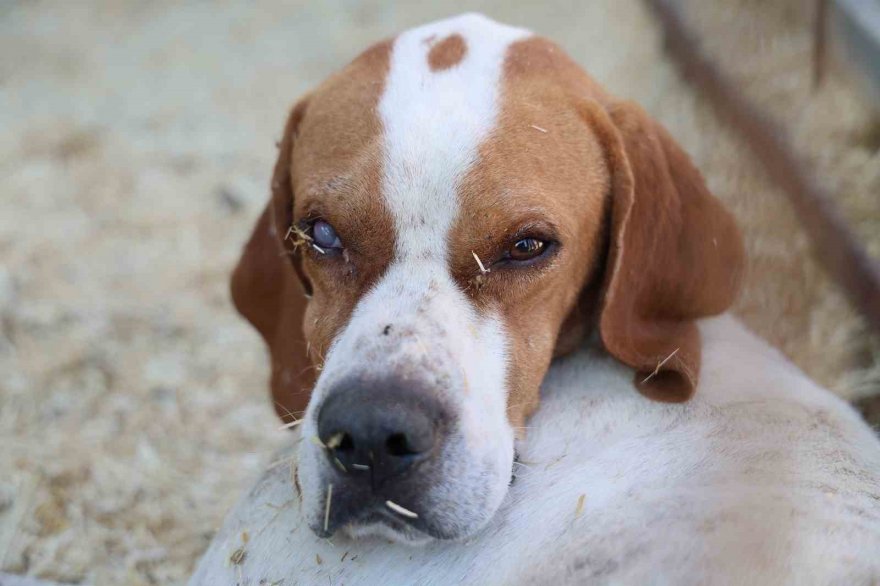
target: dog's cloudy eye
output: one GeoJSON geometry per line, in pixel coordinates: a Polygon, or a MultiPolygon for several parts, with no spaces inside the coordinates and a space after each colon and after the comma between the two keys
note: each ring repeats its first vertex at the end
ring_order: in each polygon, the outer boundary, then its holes
{"type": "Polygon", "coordinates": [[[316,220],[312,226],[312,235],[313,244],[319,251],[323,251],[342,248],[342,244],[340,239],[334,228],[327,222],[323,220],[316,220]]]}
{"type": "Polygon", "coordinates": [[[545,250],[547,243],[536,238],[523,238],[514,244],[509,251],[509,258],[516,261],[522,261],[529,260],[538,256],[545,250]]]}

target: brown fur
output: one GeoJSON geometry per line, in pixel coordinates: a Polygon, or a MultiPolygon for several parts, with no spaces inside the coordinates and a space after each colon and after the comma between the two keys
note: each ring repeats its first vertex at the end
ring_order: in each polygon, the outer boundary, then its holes
{"type": "Polygon", "coordinates": [[[391,257],[394,242],[392,224],[379,193],[381,162],[379,155],[380,126],[376,110],[388,65],[390,41],[376,44],[294,107],[284,130],[272,182],[272,199],[254,231],[232,278],[232,294],[237,308],[256,327],[268,345],[273,362],[271,389],[277,413],[286,421],[304,411],[327,348],[348,317],[361,293],[380,276],[391,257]],[[294,250],[290,240],[283,241],[290,227],[311,214],[321,215],[346,235],[347,254],[325,259],[306,245],[294,250]],[[270,208],[275,228],[273,235],[268,232],[270,208]]]}
{"type": "MultiPolygon", "coordinates": [[[[478,304],[499,309],[509,332],[512,356],[508,369],[508,413],[513,425],[519,425],[538,406],[538,388],[555,353],[567,317],[580,309],[580,294],[600,263],[609,176],[600,144],[574,108],[559,108],[588,91],[584,83],[575,93],[572,78],[558,74],[568,65],[557,61],[562,52],[546,40],[532,39],[512,45],[506,61],[497,129],[480,150],[480,158],[459,189],[462,210],[449,242],[453,274],[463,283],[478,270],[468,252],[473,249],[487,264],[492,262],[512,244],[509,240],[520,227],[531,224],[551,226],[562,246],[549,264],[543,267],[495,270],[485,275],[482,288],[469,291],[478,304]]],[[[580,315],[565,328],[566,336],[580,342],[589,324],[586,315],[580,315]]]]}
{"type": "Polygon", "coordinates": [[[699,379],[701,341],[694,319],[723,312],[734,302],[743,276],[744,252],[740,234],[730,213],[709,193],[699,172],[665,130],[634,103],[619,103],[610,108],[607,115],[593,110],[594,130],[603,137],[614,174],[612,194],[611,239],[600,325],[602,341],[612,355],[636,369],[636,386],[649,397],[665,401],[685,401],[694,393],[699,379]]]}
{"type": "Polygon", "coordinates": [[[467,46],[465,41],[461,35],[453,34],[434,44],[428,54],[428,63],[431,71],[436,72],[445,70],[455,66],[463,60],[467,51],[467,46]]]}
{"type": "MultiPolygon", "coordinates": [[[[609,353],[637,370],[637,386],[650,397],[670,401],[687,400],[699,381],[700,343],[693,319],[723,311],[733,301],[742,270],[742,243],[731,218],[706,189],[701,177],[667,133],[635,105],[615,102],[555,45],[537,37],[512,45],[506,60],[497,129],[480,149],[480,159],[459,187],[461,213],[449,236],[451,274],[480,308],[499,311],[511,336],[508,416],[518,426],[538,405],[538,387],[553,357],[572,350],[595,324],[609,353]],[[500,258],[523,225],[554,235],[561,245],[549,261],[529,268],[500,268],[483,275],[471,256],[474,251],[487,265],[500,258]]],[[[291,222],[316,215],[328,219],[343,236],[349,254],[329,259],[303,247],[286,259],[266,256],[272,249],[259,225],[236,273],[233,286],[238,309],[262,332],[282,373],[309,362],[320,368],[324,351],[347,320],[364,291],[381,276],[393,256],[393,225],[381,193],[381,128],[376,111],[387,71],[390,43],[372,47],[341,73],[331,78],[293,110],[285,132],[272,189],[278,235],[283,236],[291,222]],[[308,303],[292,282],[297,273],[313,297],[308,303]]],[[[314,372],[289,384],[273,371],[273,395],[285,409],[303,410],[314,372]]],[[[434,45],[436,63],[451,66],[464,56],[453,35],[434,45]]]]}

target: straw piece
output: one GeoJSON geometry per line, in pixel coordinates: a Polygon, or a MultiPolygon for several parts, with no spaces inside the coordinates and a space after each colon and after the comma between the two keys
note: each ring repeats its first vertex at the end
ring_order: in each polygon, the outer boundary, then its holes
{"type": "Polygon", "coordinates": [[[472,254],[477,263],[480,270],[481,274],[486,274],[490,272],[490,270],[486,268],[485,267],[478,255],[473,251],[472,250],[472,254]]]}
{"type": "Polygon", "coordinates": [[[340,432],[337,432],[330,437],[327,441],[325,447],[329,449],[334,449],[340,446],[344,438],[344,434],[340,432]]]}
{"type": "Polygon", "coordinates": [[[388,508],[397,513],[403,516],[414,519],[418,518],[418,514],[403,507],[397,504],[390,500],[386,500],[385,504],[388,508]]]}
{"type": "Polygon", "coordinates": [[[575,517],[579,517],[583,512],[585,499],[585,494],[582,494],[578,497],[575,514],[575,517]]]}
{"type": "Polygon", "coordinates": [[[643,384],[658,374],[660,369],[667,362],[678,352],[680,348],[676,348],[674,351],[661,361],[659,362],[654,371],[649,374],[646,378],[642,380],[640,384],[643,384]]]}
{"type": "Polygon", "coordinates": [[[329,525],[329,520],[333,488],[333,484],[328,484],[327,495],[325,504],[324,521],[324,526],[323,526],[325,533],[328,529],[329,525]]]}
{"type": "Polygon", "coordinates": [[[301,424],[303,420],[304,419],[297,419],[282,425],[277,428],[280,430],[284,430],[291,429],[301,424]]]}
{"type": "Polygon", "coordinates": [[[230,556],[229,561],[234,565],[241,565],[247,557],[247,552],[244,547],[240,547],[233,552],[230,556]]]}

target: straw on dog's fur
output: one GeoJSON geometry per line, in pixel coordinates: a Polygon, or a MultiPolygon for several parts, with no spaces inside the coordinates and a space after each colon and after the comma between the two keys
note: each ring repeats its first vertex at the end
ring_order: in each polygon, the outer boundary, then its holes
{"type": "Polygon", "coordinates": [[[388,508],[397,513],[403,516],[414,519],[418,518],[418,514],[390,500],[386,500],[385,503],[388,508]]]}
{"type": "Polygon", "coordinates": [[[329,525],[329,519],[331,508],[332,497],[333,491],[333,485],[328,483],[325,505],[324,519],[323,526],[325,533],[328,529],[329,525]]]}

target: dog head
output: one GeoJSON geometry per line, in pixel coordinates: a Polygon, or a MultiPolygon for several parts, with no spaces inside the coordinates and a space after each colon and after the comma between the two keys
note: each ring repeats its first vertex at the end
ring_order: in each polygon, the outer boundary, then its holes
{"type": "Polygon", "coordinates": [[[500,505],[509,484],[517,430],[538,405],[540,384],[553,357],[570,351],[594,328],[608,352],[635,370],[635,387],[658,401],[684,401],[694,392],[699,376],[700,342],[694,319],[726,310],[736,293],[743,263],[742,241],[732,219],[707,190],[700,174],[666,132],[637,106],[612,99],[553,43],[473,14],[419,27],[373,47],[294,106],[284,130],[272,184],[272,199],[257,226],[232,279],[235,304],[263,335],[272,353],[272,392],[283,418],[305,410],[298,477],[311,527],[322,536],[342,528],[352,535],[378,534],[404,541],[466,537],[485,525],[500,505]]]}

